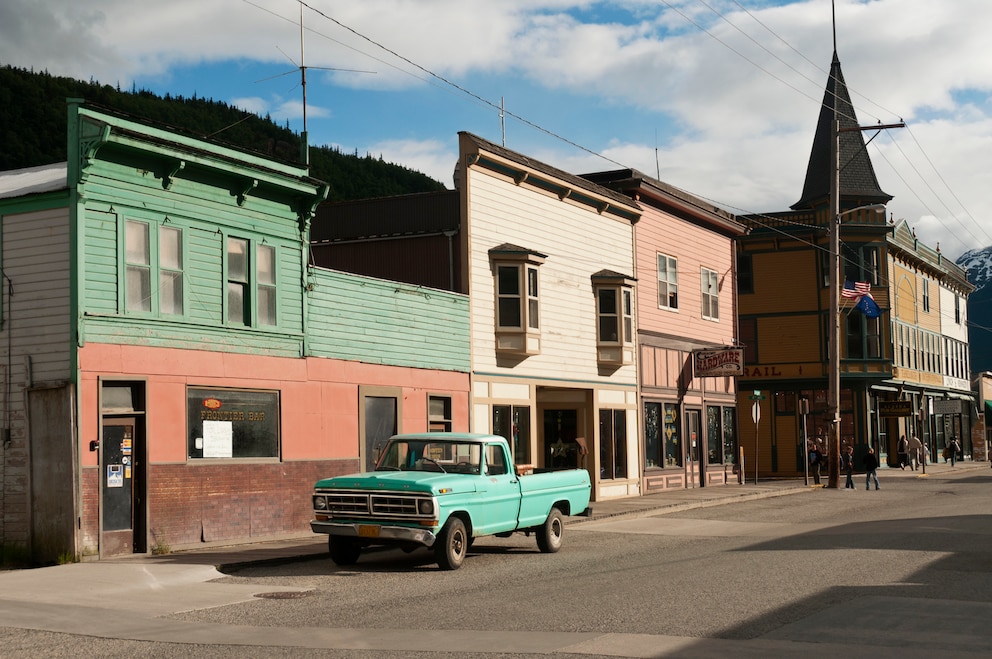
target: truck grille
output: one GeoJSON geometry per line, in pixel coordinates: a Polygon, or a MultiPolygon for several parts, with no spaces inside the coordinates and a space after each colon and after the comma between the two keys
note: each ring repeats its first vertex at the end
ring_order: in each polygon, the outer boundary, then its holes
{"type": "Polygon", "coordinates": [[[385,493],[371,493],[356,491],[318,491],[314,495],[314,512],[328,515],[333,518],[368,519],[429,519],[435,515],[433,504],[429,513],[420,513],[418,504],[423,501],[432,501],[431,495],[420,495],[385,493]]]}

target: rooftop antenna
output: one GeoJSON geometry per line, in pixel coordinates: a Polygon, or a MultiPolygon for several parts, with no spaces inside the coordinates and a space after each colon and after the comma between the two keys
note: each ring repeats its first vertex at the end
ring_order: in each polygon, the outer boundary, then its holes
{"type": "Polygon", "coordinates": [[[501,96],[499,117],[500,121],[500,125],[502,140],[502,146],[505,147],[506,146],[505,139],[505,125],[504,102],[504,97],[501,96]]]}
{"type": "MultiPolygon", "coordinates": [[[[306,73],[308,68],[314,68],[324,70],[363,73],[376,73],[375,71],[371,71],[326,67],[306,67],[305,62],[305,35],[303,11],[304,3],[300,1],[300,63],[294,70],[288,71],[256,81],[261,82],[293,73],[298,70],[301,76],[302,97],[303,105],[303,127],[301,135],[301,158],[304,165],[309,166],[309,154],[307,112],[307,86],[306,73]]],[[[293,59],[283,53],[295,66],[293,59]]]]}
{"type": "Polygon", "coordinates": [[[833,50],[835,54],[837,50],[836,22],[835,2],[836,1],[832,0],[831,4],[832,12],[832,21],[833,43],[833,50]]]}
{"type": "Polygon", "coordinates": [[[655,149],[656,171],[656,179],[660,181],[660,167],[658,153],[658,145],[657,147],[658,140],[657,129],[655,129],[655,149]]]}

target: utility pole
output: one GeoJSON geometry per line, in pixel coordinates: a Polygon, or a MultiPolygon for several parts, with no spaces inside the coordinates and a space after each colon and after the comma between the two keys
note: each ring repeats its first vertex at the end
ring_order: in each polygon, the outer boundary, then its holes
{"type": "Polygon", "coordinates": [[[840,128],[835,101],[832,125],[831,152],[830,209],[830,244],[831,270],[829,294],[830,298],[831,330],[829,340],[829,381],[828,410],[831,414],[828,448],[828,488],[838,489],[840,470],[839,465],[841,426],[840,403],[840,285],[841,267],[840,244],[841,216],[864,210],[884,210],[884,205],[878,204],[857,207],[844,212],[840,212],[840,133],[905,127],[905,123],[840,128]]]}

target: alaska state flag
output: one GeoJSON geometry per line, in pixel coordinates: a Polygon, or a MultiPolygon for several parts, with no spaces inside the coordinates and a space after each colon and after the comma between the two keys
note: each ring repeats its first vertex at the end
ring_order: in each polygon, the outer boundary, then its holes
{"type": "Polygon", "coordinates": [[[846,280],[841,291],[841,296],[845,298],[851,298],[855,299],[855,304],[854,308],[860,311],[868,318],[876,318],[881,315],[881,311],[870,292],[871,287],[869,282],[853,282],[850,280],[846,280]]]}
{"type": "Polygon", "coordinates": [[[855,306],[855,308],[862,312],[866,317],[874,319],[881,315],[881,310],[870,294],[869,293],[862,296],[855,306]]]}

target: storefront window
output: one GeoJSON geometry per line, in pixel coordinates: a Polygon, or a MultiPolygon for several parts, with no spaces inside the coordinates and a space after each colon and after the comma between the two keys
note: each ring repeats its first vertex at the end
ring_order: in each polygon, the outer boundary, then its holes
{"type": "Polygon", "coordinates": [[[665,466],[682,466],[683,462],[682,452],[680,444],[679,423],[678,409],[676,404],[664,403],[663,429],[665,452],[665,466]]]}
{"type": "Polygon", "coordinates": [[[661,430],[661,403],[645,402],[644,407],[645,447],[645,467],[649,468],[662,466],[664,462],[662,450],[663,446],[661,430]]]}
{"type": "Polygon", "coordinates": [[[265,391],[226,389],[210,389],[189,387],[187,391],[188,457],[192,459],[255,458],[280,458],[280,416],[279,393],[275,391],[265,391]]]}
{"type": "Polygon", "coordinates": [[[736,409],[733,407],[723,407],[723,438],[724,458],[725,464],[737,464],[738,446],[736,431],[736,409]]]}
{"type": "Polygon", "coordinates": [[[707,464],[721,464],[723,461],[722,457],[723,441],[721,408],[717,406],[707,406],[707,464]]]}
{"type": "Polygon", "coordinates": [[[605,479],[627,478],[626,453],[626,410],[620,410],[602,409],[600,413],[600,478],[605,479]]]}
{"type": "Polygon", "coordinates": [[[493,433],[506,439],[511,448],[514,464],[531,464],[530,437],[530,408],[525,406],[493,405],[493,433]]]}

